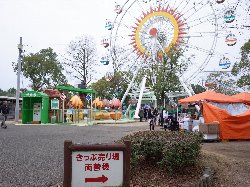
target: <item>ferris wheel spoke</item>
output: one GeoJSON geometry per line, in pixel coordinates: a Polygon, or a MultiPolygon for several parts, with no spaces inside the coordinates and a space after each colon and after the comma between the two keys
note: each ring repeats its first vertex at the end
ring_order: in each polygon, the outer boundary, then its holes
{"type": "MultiPolygon", "coordinates": [[[[187,20],[191,17],[198,13],[205,7],[206,7],[207,4],[209,4],[209,0],[206,4],[201,4],[203,5],[199,8],[195,8],[195,5],[193,8],[194,11],[190,14],[192,15],[188,15],[185,20],[187,20]]],[[[184,15],[188,13],[187,11],[186,13],[182,14],[184,15]]],[[[190,10],[192,10],[191,8],[190,10]]]]}
{"type": "Polygon", "coordinates": [[[193,6],[183,13],[182,11],[181,14],[182,16],[187,15],[189,15],[187,14],[191,11],[193,11],[191,15],[186,18],[187,19],[191,16],[197,13],[198,12],[204,7],[208,4],[210,3],[208,2],[210,1],[206,0],[207,1],[204,5],[203,2],[205,0],[201,0],[200,2],[196,4],[194,1],[194,5],[191,5],[193,6]],[[198,7],[198,5],[201,5],[201,7],[198,7]]]}
{"type": "Polygon", "coordinates": [[[140,0],[137,0],[136,2],[142,11],[145,12],[145,11],[140,2],[140,0]]]}
{"type": "Polygon", "coordinates": [[[198,37],[211,36],[211,37],[214,36],[215,32],[214,31],[208,32],[204,32],[200,31],[202,32],[192,32],[192,35],[189,35],[186,37],[190,38],[194,37],[198,37]]]}
{"type": "Polygon", "coordinates": [[[211,14],[206,15],[202,17],[197,18],[192,20],[188,20],[188,23],[191,23],[205,19],[206,21],[208,17],[209,19],[211,15],[212,16],[215,15],[211,13],[211,14]]]}
{"type": "MultiPolygon", "coordinates": [[[[185,0],[184,0],[186,3],[183,8],[179,11],[179,14],[183,15],[182,14],[182,13],[188,5],[190,2],[191,1],[185,0]]],[[[181,4],[182,4],[182,3],[181,2],[181,4]]]]}
{"type": "Polygon", "coordinates": [[[201,20],[197,20],[200,21],[198,23],[194,22],[193,23],[192,25],[188,25],[189,28],[193,28],[201,25],[202,24],[207,23],[207,22],[211,24],[216,24],[211,22],[212,21],[215,19],[211,17],[210,19],[201,20]]]}
{"type": "Polygon", "coordinates": [[[185,45],[189,48],[202,52],[208,54],[212,55],[213,54],[213,50],[209,50],[205,49],[204,48],[189,44],[186,43],[185,45]]]}

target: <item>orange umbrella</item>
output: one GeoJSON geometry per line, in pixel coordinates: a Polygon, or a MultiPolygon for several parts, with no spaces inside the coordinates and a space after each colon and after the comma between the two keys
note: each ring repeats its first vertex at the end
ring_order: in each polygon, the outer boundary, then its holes
{"type": "Polygon", "coordinates": [[[92,105],[98,107],[96,108],[100,108],[103,107],[103,103],[98,97],[93,101],[92,105]]]}
{"type": "Polygon", "coordinates": [[[75,107],[73,108],[81,108],[83,106],[83,102],[81,100],[79,96],[75,95],[70,99],[71,104],[75,107]]]}

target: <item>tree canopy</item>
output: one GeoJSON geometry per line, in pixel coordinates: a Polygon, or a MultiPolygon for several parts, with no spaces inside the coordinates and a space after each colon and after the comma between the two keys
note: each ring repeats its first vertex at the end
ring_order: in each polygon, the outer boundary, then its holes
{"type": "MultiPolygon", "coordinates": [[[[53,50],[52,48],[46,48],[48,49],[43,49],[36,53],[31,53],[23,58],[23,60],[21,70],[25,78],[29,79],[31,82],[31,88],[34,90],[41,90],[45,88],[53,87],[59,84],[65,84],[66,82],[66,77],[62,74],[63,69],[61,65],[57,59],[57,55],[53,50]]],[[[15,72],[17,71],[17,64],[13,63],[13,67],[15,72]]]]}
{"type": "Polygon", "coordinates": [[[233,67],[232,72],[233,75],[238,77],[237,84],[240,87],[247,90],[250,90],[250,40],[247,41],[241,48],[241,58],[240,62],[235,63],[233,67]]]}
{"type": "Polygon", "coordinates": [[[210,84],[211,85],[210,88],[219,93],[222,93],[228,95],[232,95],[237,93],[238,91],[237,87],[235,83],[236,82],[233,78],[231,74],[232,73],[224,72],[216,72],[214,73],[210,73],[208,77],[207,78],[206,83],[210,84]]]}
{"type": "MultiPolygon", "coordinates": [[[[185,61],[181,59],[183,52],[181,49],[175,48],[171,48],[167,55],[163,55],[162,63],[160,65],[159,62],[158,62],[147,69],[142,71],[140,76],[138,77],[142,77],[142,75],[147,74],[149,82],[148,80],[147,86],[153,88],[154,92],[159,103],[160,104],[164,103],[164,98],[166,98],[165,94],[169,92],[182,91],[183,89],[181,84],[179,80],[179,76],[181,76],[185,71],[190,63],[189,61],[185,61]]],[[[142,78],[140,78],[141,82],[142,78]]]]}

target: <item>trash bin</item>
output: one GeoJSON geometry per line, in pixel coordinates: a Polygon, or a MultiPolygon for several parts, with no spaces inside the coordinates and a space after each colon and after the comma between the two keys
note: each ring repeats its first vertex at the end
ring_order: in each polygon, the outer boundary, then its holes
{"type": "Polygon", "coordinates": [[[51,122],[52,124],[56,123],[56,116],[51,116],[51,122]]]}

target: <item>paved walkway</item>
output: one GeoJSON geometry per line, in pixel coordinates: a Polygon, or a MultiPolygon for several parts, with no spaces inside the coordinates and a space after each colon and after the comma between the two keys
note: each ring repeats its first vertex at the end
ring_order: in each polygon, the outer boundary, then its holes
{"type": "Polygon", "coordinates": [[[65,140],[71,140],[75,143],[111,143],[134,131],[144,130],[149,129],[148,123],[144,122],[136,122],[138,123],[122,124],[117,124],[113,125],[111,124],[87,126],[83,127],[75,126],[69,126],[63,125],[59,126],[37,125],[28,126],[12,125],[9,124],[7,129],[0,129],[0,148],[1,152],[0,157],[0,187],[9,187],[13,186],[24,187],[46,187],[55,185],[63,180],[63,157],[64,159],[63,150],[63,145],[65,140]]]}

